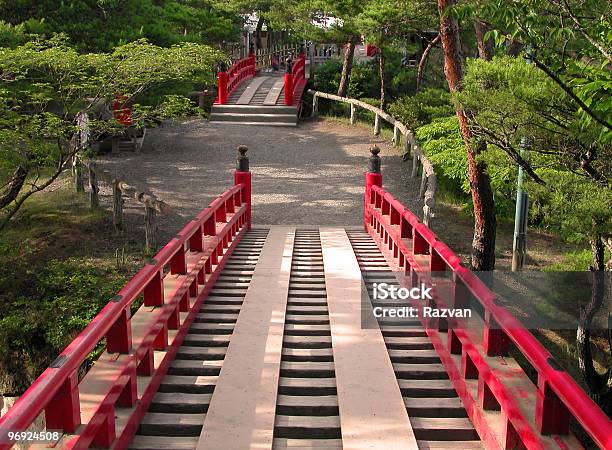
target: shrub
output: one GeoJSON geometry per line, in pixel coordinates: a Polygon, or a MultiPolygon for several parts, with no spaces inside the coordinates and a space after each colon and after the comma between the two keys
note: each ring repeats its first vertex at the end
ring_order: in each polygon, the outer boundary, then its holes
{"type": "Polygon", "coordinates": [[[24,258],[11,258],[11,263],[0,269],[0,291],[7,294],[0,294],[0,373],[4,374],[0,382],[0,393],[20,394],[34,381],[42,367],[46,367],[55,357],[91,320],[125,282],[125,278],[114,269],[101,267],[97,263],[77,258],[62,260],[50,260],[38,270],[33,270],[24,258]]]}
{"type": "Polygon", "coordinates": [[[388,109],[390,114],[403,123],[410,129],[415,130],[419,127],[429,123],[434,119],[448,117],[452,115],[454,111],[448,91],[440,89],[428,88],[412,96],[405,96],[401,97],[390,105],[388,109]]]}

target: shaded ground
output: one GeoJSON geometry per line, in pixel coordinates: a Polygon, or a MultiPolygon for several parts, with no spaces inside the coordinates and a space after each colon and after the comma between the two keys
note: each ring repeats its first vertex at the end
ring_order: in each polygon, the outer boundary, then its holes
{"type": "MultiPolygon", "coordinates": [[[[382,149],[384,185],[408,206],[418,212],[418,180],[410,178],[411,163],[402,161],[399,151],[381,138],[373,137],[367,130],[325,121],[304,122],[297,128],[211,124],[201,120],[190,120],[177,124],[169,124],[149,131],[141,154],[123,153],[119,156],[106,156],[99,161],[101,165],[132,184],[150,191],[171,205],[174,213],[160,219],[160,242],[173,235],[191,218],[233,182],[237,145],[244,144],[249,147],[250,164],[253,175],[253,223],[258,224],[326,225],[360,225],[362,218],[362,203],[364,176],[372,144],[378,144],[382,149]]],[[[126,204],[126,211],[134,214],[133,220],[142,221],[142,210],[130,202],[126,204]]]]}

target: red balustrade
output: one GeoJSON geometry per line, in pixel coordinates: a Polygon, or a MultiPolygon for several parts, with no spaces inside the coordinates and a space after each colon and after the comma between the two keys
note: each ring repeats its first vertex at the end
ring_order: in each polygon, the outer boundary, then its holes
{"type": "Polygon", "coordinates": [[[26,430],[43,412],[46,420],[46,430],[63,430],[62,448],[126,448],[197,313],[235,247],[250,226],[251,206],[251,177],[244,147],[240,149],[243,162],[235,173],[236,184],[215,199],[158,252],[102,309],[83,331],[71,342],[0,420],[0,450],[13,446],[8,433],[26,430]],[[79,372],[89,355],[106,338],[106,350],[80,382],[79,372]],[[131,307],[138,298],[143,298],[143,305],[132,318],[131,307]],[[162,361],[154,360],[154,350],[165,350],[162,361]],[[116,408],[122,408],[121,425],[116,419],[116,408]],[[137,380],[146,381],[142,386],[137,387],[137,380]]]}
{"type": "Polygon", "coordinates": [[[290,71],[285,74],[284,83],[284,101],[285,105],[290,106],[294,104],[295,102],[300,100],[306,83],[305,64],[305,56],[302,52],[298,58],[292,66],[290,71]]]}
{"type": "Polygon", "coordinates": [[[248,56],[235,62],[227,71],[219,72],[218,77],[218,97],[216,103],[222,105],[227,104],[228,99],[231,94],[237,87],[241,83],[245,80],[255,76],[256,74],[256,57],[254,53],[252,53],[248,56]]]}
{"type": "Polygon", "coordinates": [[[559,448],[569,448],[563,439],[575,439],[570,435],[569,424],[572,416],[600,448],[612,449],[612,422],[532,334],[506,309],[496,304],[496,297],[474,273],[461,265],[460,258],[442,242],[415,215],[381,187],[382,181],[380,173],[366,172],[364,226],[394,268],[404,272],[406,285],[418,286],[421,282],[434,283],[436,293],[429,306],[441,308],[465,308],[473,299],[483,311],[483,324],[482,335],[467,327],[464,319],[421,320],[472,420],[487,448],[545,448],[544,438],[555,434],[554,441],[559,448]],[[507,355],[511,343],[537,372],[537,385],[532,384],[520,368],[510,374],[495,362],[507,355]],[[501,419],[492,419],[489,410],[501,410],[501,419]],[[470,379],[477,380],[477,387],[471,383],[470,379]]]}

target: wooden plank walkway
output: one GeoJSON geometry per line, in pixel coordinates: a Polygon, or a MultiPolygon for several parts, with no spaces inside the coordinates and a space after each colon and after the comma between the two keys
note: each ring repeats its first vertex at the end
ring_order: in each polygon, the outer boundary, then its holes
{"type": "Polygon", "coordinates": [[[280,370],[283,333],[295,228],[275,227],[268,235],[245,297],[221,371],[197,447],[198,450],[205,450],[253,448],[262,449],[272,448],[278,378],[280,370]]]}
{"type": "Polygon", "coordinates": [[[399,326],[383,323],[368,329],[362,328],[363,283],[378,280],[392,281],[394,276],[372,239],[363,231],[328,227],[305,229],[281,226],[250,231],[234,251],[192,326],[149,408],[130,447],[137,450],[184,449],[256,449],[261,450],[296,449],[359,450],[372,449],[483,448],[481,443],[426,334],[419,323],[399,326]]]}
{"type": "Polygon", "coordinates": [[[361,312],[362,298],[362,281],[360,268],[344,229],[332,228],[321,228],[321,235],[325,271],[334,359],[335,364],[343,448],[353,450],[380,448],[397,450],[418,448],[402,396],[380,329],[362,328],[361,312]]]}

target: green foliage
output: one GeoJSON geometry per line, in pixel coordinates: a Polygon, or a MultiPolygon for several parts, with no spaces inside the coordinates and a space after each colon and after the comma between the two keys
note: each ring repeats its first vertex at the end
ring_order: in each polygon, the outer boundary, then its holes
{"type": "MultiPolygon", "coordinates": [[[[562,272],[587,271],[592,264],[592,252],[588,249],[584,249],[569,252],[564,254],[562,260],[551,264],[542,268],[543,271],[550,272],[562,272]]],[[[603,260],[610,260],[610,254],[607,250],[603,260]]]]}
{"type": "MultiPolygon", "coordinates": [[[[467,196],[470,192],[469,182],[467,176],[467,162],[464,142],[461,136],[457,116],[449,116],[440,118],[435,118],[428,124],[420,126],[416,131],[416,137],[425,153],[436,169],[438,176],[460,187],[461,191],[467,196]]],[[[503,217],[511,217],[514,206],[515,186],[517,173],[515,166],[509,162],[504,160],[504,155],[500,150],[491,147],[481,156],[487,164],[492,187],[495,197],[497,214],[503,217]]]]}
{"type": "Polygon", "coordinates": [[[75,0],[68,2],[59,2],[55,0],[22,0],[18,2],[8,1],[0,1],[0,17],[9,18],[12,24],[17,25],[22,23],[26,32],[50,37],[55,33],[66,33],[79,51],[110,51],[116,46],[140,39],[145,38],[157,45],[170,46],[181,42],[216,43],[237,39],[241,22],[238,16],[213,8],[211,2],[204,0],[139,0],[121,1],[75,0]]]}
{"type": "Polygon", "coordinates": [[[588,180],[569,171],[546,168],[542,168],[538,172],[541,177],[546,180],[548,186],[542,186],[535,183],[529,183],[527,188],[530,195],[531,207],[531,215],[547,227],[562,234],[571,243],[582,243],[588,237],[598,234],[609,233],[612,228],[612,192],[608,187],[600,186],[588,180]]]}
{"type": "Polygon", "coordinates": [[[390,105],[388,109],[390,114],[401,121],[410,129],[414,130],[421,126],[429,123],[434,119],[448,117],[454,113],[454,108],[451,102],[450,95],[447,90],[439,89],[429,88],[423,90],[412,96],[404,96],[399,98],[390,105]]]}
{"type": "Polygon", "coordinates": [[[612,3],[596,0],[570,0],[559,2],[552,2],[545,0],[520,0],[509,2],[502,0],[487,0],[479,3],[476,13],[496,30],[492,33],[500,47],[508,40],[516,40],[526,45],[530,58],[534,60],[540,69],[559,86],[564,86],[575,94],[585,104],[589,111],[578,104],[576,108],[583,129],[592,134],[597,134],[602,142],[608,143],[612,142],[612,81],[609,67],[612,62],[612,3]],[[596,121],[593,117],[598,117],[601,121],[596,121]]]}
{"type": "MultiPolygon", "coordinates": [[[[19,167],[31,174],[46,168],[54,168],[54,177],[58,176],[64,163],[78,149],[69,143],[77,130],[75,117],[80,110],[93,114],[88,126],[93,140],[104,133],[122,132],[123,128],[115,121],[96,117],[95,111],[102,103],[111,108],[115,95],[124,95],[135,111],[134,120],[138,126],[151,119],[161,119],[188,112],[188,99],[180,100],[176,95],[183,92],[172,91],[182,83],[197,82],[203,85],[214,83],[212,64],[223,57],[221,53],[207,46],[187,42],[164,48],[140,40],[118,47],[111,53],[97,53],[81,54],[69,45],[65,37],[57,36],[49,40],[32,41],[14,48],[0,48],[0,66],[4,70],[0,82],[0,187],[10,182],[13,171],[19,167]],[[145,105],[139,104],[153,88],[164,88],[163,94],[156,103],[145,105]]],[[[6,217],[0,224],[0,229],[29,195],[47,187],[35,182],[33,187],[10,207],[6,217]]]]}

